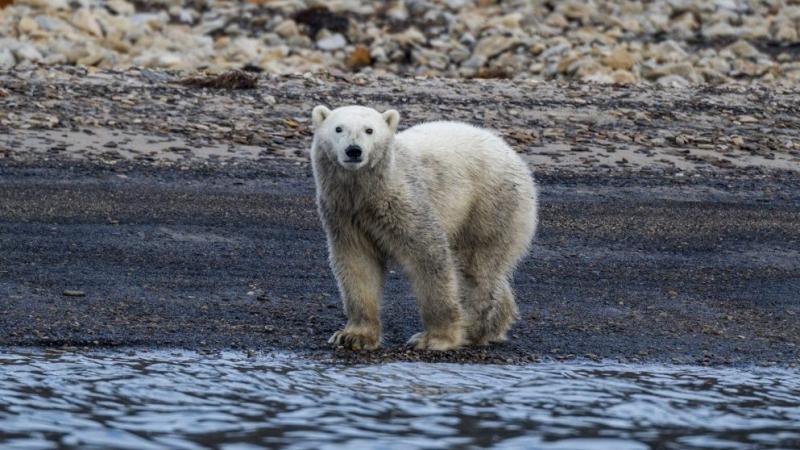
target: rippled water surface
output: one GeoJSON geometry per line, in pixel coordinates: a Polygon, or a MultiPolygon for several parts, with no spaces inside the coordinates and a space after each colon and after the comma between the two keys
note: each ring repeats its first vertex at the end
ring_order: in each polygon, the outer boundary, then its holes
{"type": "Polygon", "coordinates": [[[800,372],[780,369],[714,369],[680,366],[555,363],[513,366],[400,363],[353,366],[329,364],[288,355],[249,358],[237,352],[206,356],[190,352],[107,352],[71,353],[22,350],[0,352],[0,448],[205,448],[242,449],[285,446],[292,448],[447,448],[478,447],[563,449],[730,448],[800,448],[800,372]]]}

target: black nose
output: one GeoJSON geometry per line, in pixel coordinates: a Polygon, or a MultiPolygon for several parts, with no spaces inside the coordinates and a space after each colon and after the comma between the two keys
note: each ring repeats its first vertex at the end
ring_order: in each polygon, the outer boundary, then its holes
{"type": "Polygon", "coordinates": [[[349,158],[359,158],[362,154],[362,149],[357,145],[351,145],[346,148],[345,153],[349,158]]]}

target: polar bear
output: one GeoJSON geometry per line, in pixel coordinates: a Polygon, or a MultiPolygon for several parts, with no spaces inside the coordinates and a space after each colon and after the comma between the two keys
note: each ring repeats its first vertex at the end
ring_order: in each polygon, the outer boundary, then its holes
{"type": "Polygon", "coordinates": [[[339,287],[348,321],[345,327],[331,336],[329,343],[354,349],[378,349],[381,339],[380,305],[387,261],[396,260],[411,280],[425,330],[412,336],[408,343],[418,349],[451,350],[466,344],[481,345],[505,340],[507,332],[518,314],[510,283],[514,268],[528,250],[537,226],[537,190],[527,165],[501,138],[489,131],[463,123],[443,121],[419,124],[397,134],[400,113],[392,109],[382,113],[364,106],[347,106],[332,110],[318,105],[311,114],[314,133],[311,154],[318,208],[327,237],[330,263],[339,287]]]}

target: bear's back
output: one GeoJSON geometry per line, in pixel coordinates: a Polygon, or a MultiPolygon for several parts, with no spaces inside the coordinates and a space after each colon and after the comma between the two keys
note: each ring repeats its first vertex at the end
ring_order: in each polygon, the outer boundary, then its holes
{"type": "Polygon", "coordinates": [[[450,235],[456,234],[481,197],[489,196],[509,183],[529,185],[533,189],[528,168],[518,155],[498,136],[488,130],[458,122],[441,121],[419,124],[397,134],[396,139],[397,146],[396,161],[400,169],[423,181],[442,224],[450,235]]]}

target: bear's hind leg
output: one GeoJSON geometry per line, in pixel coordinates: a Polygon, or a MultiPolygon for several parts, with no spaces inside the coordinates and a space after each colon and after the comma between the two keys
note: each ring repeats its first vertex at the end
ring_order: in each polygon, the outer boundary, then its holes
{"type": "Polygon", "coordinates": [[[475,282],[465,283],[464,294],[464,308],[467,321],[466,328],[468,342],[473,345],[486,345],[493,342],[500,342],[505,341],[507,332],[518,316],[518,309],[514,299],[510,284],[506,276],[492,279],[486,279],[475,282]]]}

